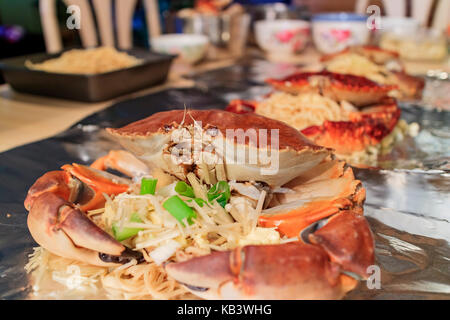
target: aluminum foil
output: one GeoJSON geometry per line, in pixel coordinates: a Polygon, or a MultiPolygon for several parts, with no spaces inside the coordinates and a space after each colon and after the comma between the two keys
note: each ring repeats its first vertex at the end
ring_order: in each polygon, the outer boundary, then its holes
{"type": "MultiPolygon", "coordinates": [[[[361,282],[357,289],[348,294],[346,299],[450,299],[450,175],[448,166],[449,148],[449,112],[422,108],[417,106],[403,106],[403,117],[407,120],[417,121],[426,133],[401,147],[410,150],[420,165],[410,163],[410,154],[396,152],[405,156],[391,159],[386,169],[355,169],[356,177],[362,180],[367,192],[365,214],[370,224],[376,240],[376,264],[381,270],[380,288],[369,288],[366,282],[361,282]]],[[[118,103],[105,110],[90,116],[58,136],[11,150],[0,154],[0,299],[18,299],[53,298],[52,292],[33,293],[31,280],[23,269],[35,244],[26,227],[26,212],[23,205],[27,190],[36,179],[46,171],[58,169],[63,164],[72,162],[89,163],[117,145],[105,134],[104,127],[118,127],[156,112],[176,108],[223,108],[231,98],[250,98],[268,90],[260,80],[265,78],[266,70],[278,74],[278,67],[261,62],[251,64],[245,63],[227,69],[196,76],[197,89],[173,89],[118,103]]],[[[68,292],[63,298],[74,299],[97,299],[104,298],[103,294],[87,295],[82,292],[68,292]]],[[[291,71],[293,66],[282,65],[280,70],[291,71]]]]}

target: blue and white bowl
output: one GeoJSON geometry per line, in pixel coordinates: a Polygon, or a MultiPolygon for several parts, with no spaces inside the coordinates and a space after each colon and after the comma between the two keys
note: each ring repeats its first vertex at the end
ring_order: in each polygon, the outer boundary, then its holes
{"type": "Polygon", "coordinates": [[[328,13],[315,15],[312,19],[312,33],[314,43],[317,49],[323,53],[328,54],[338,52],[349,46],[358,45],[364,45],[368,43],[370,35],[370,30],[366,22],[368,17],[367,16],[353,13],[343,13],[328,13]]]}

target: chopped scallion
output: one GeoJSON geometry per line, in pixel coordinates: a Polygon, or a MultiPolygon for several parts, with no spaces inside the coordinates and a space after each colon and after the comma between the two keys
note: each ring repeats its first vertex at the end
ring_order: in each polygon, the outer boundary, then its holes
{"type": "Polygon", "coordinates": [[[183,181],[179,181],[176,185],[175,187],[175,191],[179,194],[187,197],[194,198],[195,196],[194,192],[192,187],[187,184],[187,183],[183,181]]]}
{"type": "MultiPolygon", "coordinates": [[[[138,232],[142,230],[141,228],[132,228],[126,227],[120,228],[120,227],[117,222],[112,225],[112,230],[115,238],[119,241],[122,241],[134,236],[137,235],[138,232]]],[[[130,222],[134,222],[141,223],[143,222],[137,213],[133,213],[130,218],[130,222]]]]}
{"type": "Polygon", "coordinates": [[[184,226],[183,220],[186,219],[189,225],[192,225],[193,223],[192,219],[197,217],[195,211],[184,202],[180,197],[175,195],[169,198],[163,203],[163,207],[173,216],[184,226]]]}
{"type": "Polygon", "coordinates": [[[142,195],[149,194],[154,195],[155,193],[157,182],[158,181],[157,179],[149,178],[142,178],[141,183],[141,189],[140,194],[142,195]]]}
{"type": "Polygon", "coordinates": [[[229,184],[225,181],[219,181],[217,184],[210,188],[207,194],[208,199],[209,203],[215,200],[223,207],[226,205],[231,195],[229,184]]]}

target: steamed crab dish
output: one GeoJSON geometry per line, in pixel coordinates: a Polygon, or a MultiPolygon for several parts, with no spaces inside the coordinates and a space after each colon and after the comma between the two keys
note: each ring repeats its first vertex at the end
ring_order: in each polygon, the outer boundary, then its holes
{"type": "Polygon", "coordinates": [[[298,129],[306,136],[317,144],[334,149],[338,157],[343,159],[355,165],[375,165],[379,154],[385,154],[389,152],[397,141],[402,140],[405,135],[415,135],[418,129],[416,124],[408,125],[404,120],[400,120],[400,110],[395,99],[389,97],[389,93],[396,87],[392,85],[382,85],[363,77],[347,74],[333,73],[328,71],[296,73],[283,79],[269,79],[265,81],[276,90],[259,101],[232,100],[226,109],[229,111],[239,113],[256,113],[282,121],[298,129]]]}
{"type": "Polygon", "coordinates": [[[394,51],[387,50],[372,46],[354,46],[337,53],[323,56],[321,60],[326,70],[337,73],[348,74],[365,77],[380,84],[393,86],[389,96],[406,100],[412,100],[421,98],[424,85],[424,80],[420,78],[412,76],[406,73],[402,64],[399,59],[399,54],[394,51]]]}
{"type": "Polygon", "coordinates": [[[102,288],[110,298],[143,299],[178,299],[195,297],[209,299],[340,299],[368,275],[368,267],[374,264],[374,242],[369,226],[363,215],[364,189],[347,165],[334,157],[330,149],[316,145],[295,129],[281,122],[254,114],[241,115],[219,110],[176,110],[156,114],[118,129],[107,130],[127,151],[115,149],[89,166],[78,164],[64,165],[61,171],[51,171],[39,178],[29,190],[24,206],[29,210],[28,225],[31,234],[41,247],[32,256],[27,269],[40,276],[43,270],[55,273],[62,284],[66,266],[78,266],[80,273],[79,286],[102,288]],[[124,178],[107,172],[111,168],[122,171],[124,178]]]}

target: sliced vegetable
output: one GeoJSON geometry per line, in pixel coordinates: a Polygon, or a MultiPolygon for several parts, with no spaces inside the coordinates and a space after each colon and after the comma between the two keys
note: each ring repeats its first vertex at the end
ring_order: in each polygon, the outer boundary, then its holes
{"type": "Polygon", "coordinates": [[[163,203],[163,207],[173,216],[185,227],[183,220],[186,219],[189,225],[192,225],[193,223],[192,219],[197,217],[195,211],[184,202],[180,197],[175,195],[169,198],[163,203]]]}
{"type": "Polygon", "coordinates": [[[175,191],[179,194],[187,197],[194,198],[195,196],[194,192],[192,187],[187,184],[186,182],[182,181],[178,181],[178,182],[175,187],[175,191]]]}
{"type": "Polygon", "coordinates": [[[200,198],[195,198],[191,200],[187,200],[186,202],[188,202],[195,201],[200,207],[204,207],[203,206],[206,202],[206,201],[200,198]]]}
{"type": "MultiPolygon", "coordinates": [[[[115,238],[119,241],[122,241],[134,236],[140,231],[144,229],[138,228],[132,228],[126,227],[120,228],[120,227],[117,222],[112,225],[112,230],[115,238]]],[[[134,222],[141,223],[143,222],[137,213],[133,213],[130,218],[130,222],[134,222]]]]}
{"type": "Polygon", "coordinates": [[[210,188],[207,194],[208,199],[209,203],[215,200],[223,207],[226,205],[231,195],[229,184],[225,181],[219,181],[217,184],[210,188]]]}
{"type": "Polygon", "coordinates": [[[141,189],[140,194],[142,195],[149,194],[154,195],[155,193],[157,182],[158,181],[157,179],[149,178],[142,178],[141,183],[141,189]]]}
{"type": "Polygon", "coordinates": [[[161,264],[172,256],[181,245],[176,241],[174,240],[169,240],[167,243],[158,247],[149,253],[149,255],[154,261],[157,265],[161,265],[161,264]]]}
{"type": "Polygon", "coordinates": [[[200,198],[195,198],[194,200],[200,207],[204,207],[202,206],[207,202],[202,199],[200,198]]]}

